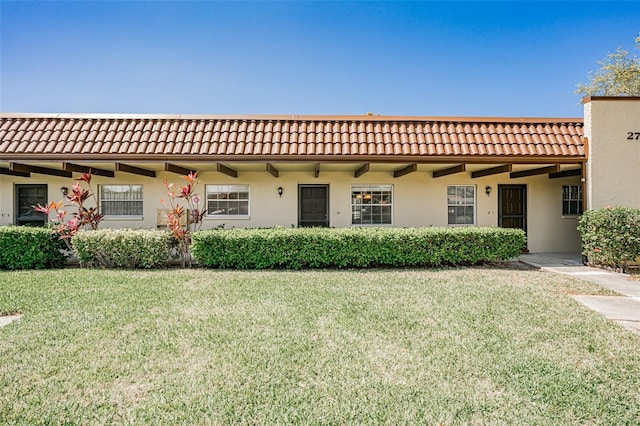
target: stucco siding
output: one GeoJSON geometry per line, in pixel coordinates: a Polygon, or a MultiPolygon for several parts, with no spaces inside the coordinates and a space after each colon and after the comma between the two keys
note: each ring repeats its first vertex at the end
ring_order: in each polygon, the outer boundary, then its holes
{"type": "Polygon", "coordinates": [[[596,209],[608,206],[623,206],[635,208],[640,208],[640,136],[636,140],[636,134],[640,135],[640,98],[628,99],[600,99],[594,98],[585,103],[585,135],[588,140],[587,185],[587,205],[589,209],[596,209]],[[632,137],[628,140],[628,132],[632,132],[632,137]]]}
{"type": "MultiPolygon", "coordinates": [[[[472,185],[476,187],[475,224],[482,226],[498,226],[498,184],[526,184],[528,247],[531,252],[577,251],[580,247],[576,218],[562,218],[562,185],[579,183],[579,177],[559,179],[548,179],[547,175],[518,179],[510,179],[508,173],[473,179],[466,172],[435,179],[430,174],[417,172],[395,179],[387,172],[372,172],[355,179],[352,172],[324,172],[317,178],[307,171],[281,172],[279,179],[264,172],[244,172],[236,179],[214,172],[204,172],[199,177],[201,199],[205,202],[205,184],[248,184],[250,188],[250,213],[248,218],[226,218],[207,217],[204,222],[203,229],[212,228],[223,224],[227,227],[261,227],[278,226],[289,227],[298,223],[298,184],[329,184],[329,222],[332,227],[351,227],[351,185],[378,184],[393,185],[393,226],[401,227],[420,226],[447,226],[447,185],[472,185]],[[491,186],[492,190],[490,196],[485,193],[485,186],[491,186]],[[278,196],[277,187],[283,187],[283,197],[278,196]]],[[[161,199],[167,199],[162,182],[165,177],[170,181],[178,183],[182,181],[178,175],[160,172],[156,179],[119,173],[115,178],[94,177],[92,183],[96,187],[101,184],[143,184],[143,217],[132,220],[106,218],[101,226],[107,228],[131,227],[136,228],[156,228],[156,211],[162,208],[161,199]]],[[[13,224],[13,188],[15,184],[47,183],[49,200],[59,200],[61,196],[59,188],[63,186],[70,187],[74,182],[70,179],[34,175],[30,179],[3,175],[0,179],[0,225],[13,224]]]]}

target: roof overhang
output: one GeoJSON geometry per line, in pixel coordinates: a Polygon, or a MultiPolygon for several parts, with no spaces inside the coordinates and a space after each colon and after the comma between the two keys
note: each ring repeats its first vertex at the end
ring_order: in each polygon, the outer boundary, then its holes
{"type": "Polygon", "coordinates": [[[373,163],[407,163],[432,164],[454,163],[477,164],[500,164],[504,163],[517,164],[575,164],[585,162],[586,156],[499,156],[495,155],[475,156],[427,156],[405,155],[373,155],[351,156],[305,155],[217,155],[213,156],[201,155],[130,154],[112,155],[80,154],[42,154],[38,155],[12,154],[0,154],[0,161],[31,161],[35,162],[58,161],[70,161],[113,162],[128,161],[153,162],[171,162],[214,163],[218,162],[239,163],[350,163],[358,162],[373,163]]]}

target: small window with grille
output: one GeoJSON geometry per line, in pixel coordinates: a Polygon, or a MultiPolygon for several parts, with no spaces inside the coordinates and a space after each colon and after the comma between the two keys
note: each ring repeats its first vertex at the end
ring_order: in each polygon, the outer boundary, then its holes
{"type": "Polygon", "coordinates": [[[449,225],[470,225],[475,224],[475,185],[448,185],[447,190],[448,222],[449,225]]]}
{"type": "Polygon", "coordinates": [[[562,216],[575,216],[583,214],[582,203],[582,185],[563,185],[562,200],[562,216]]]}
{"type": "Polygon", "coordinates": [[[392,225],[393,188],[393,185],[355,185],[351,187],[351,199],[352,225],[392,225]]]}
{"type": "Polygon", "coordinates": [[[143,217],[143,185],[101,185],[99,190],[100,196],[100,213],[107,217],[143,217]]]}
{"type": "Polygon", "coordinates": [[[220,216],[245,217],[249,217],[249,197],[250,199],[249,185],[206,185],[207,209],[207,216],[220,216]]]}

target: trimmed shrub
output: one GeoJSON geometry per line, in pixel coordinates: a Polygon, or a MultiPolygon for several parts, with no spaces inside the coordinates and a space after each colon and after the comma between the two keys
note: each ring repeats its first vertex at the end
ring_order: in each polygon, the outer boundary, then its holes
{"type": "Polygon", "coordinates": [[[637,260],[640,255],[640,209],[634,209],[623,207],[615,207],[586,211],[579,220],[578,229],[582,238],[582,249],[589,262],[626,269],[629,263],[637,260]]]}
{"type": "Polygon", "coordinates": [[[172,236],[168,231],[141,229],[136,230],[128,229],[101,229],[103,230],[85,231],[77,233],[72,239],[72,245],[81,264],[88,266],[100,266],[108,268],[154,268],[166,266],[171,258],[175,244],[172,236]]]}
{"type": "Polygon", "coordinates": [[[42,228],[19,226],[10,226],[6,227],[0,227],[0,269],[7,269],[11,270],[24,269],[35,269],[56,268],[64,266],[67,256],[65,250],[66,246],[64,242],[60,240],[57,232],[49,228],[42,228]]]}
{"type": "Polygon", "coordinates": [[[432,228],[365,228],[356,227],[338,229],[316,228],[294,228],[210,230],[193,233],[192,254],[199,264],[208,267],[250,269],[279,268],[295,269],[306,268],[342,268],[430,266],[465,264],[474,264],[511,258],[517,256],[525,243],[525,236],[522,230],[487,227],[432,228]]]}

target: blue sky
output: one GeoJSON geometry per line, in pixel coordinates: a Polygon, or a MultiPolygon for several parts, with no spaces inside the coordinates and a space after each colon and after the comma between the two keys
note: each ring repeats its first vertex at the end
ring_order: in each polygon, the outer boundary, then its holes
{"type": "Polygon", "coordinates": [[[632,51],[634,38],[640,31],[640,2],[273,2],[155,1],[0,1],[0,110],[4,112],[287,114],[362,114],[371,112],[382,115],[580,117],[583,110],[574,91],[576,83],[586,80],[588,71],[599,68],[596,62],[620,46],[632,51]]]}

